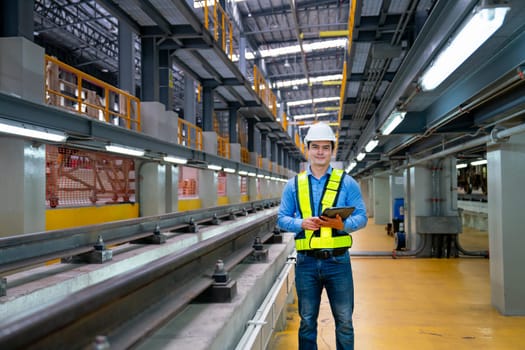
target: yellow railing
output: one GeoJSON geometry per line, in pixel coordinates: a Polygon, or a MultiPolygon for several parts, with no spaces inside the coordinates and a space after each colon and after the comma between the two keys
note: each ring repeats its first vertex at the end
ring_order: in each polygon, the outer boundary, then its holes
{"type": "MultiPolygon", "coordinates": [[[[233,26],[231,21],[225,11],[220,4],[218,0],[213,0],[213,11],[212,15],[213,27],[213,33],[214,40],[220,43],[221,47],[231,60],[233,56],[233,26]]],[[[205,0],[204,13],[204,25],[207,30],[211,33],[210,26],[210,19],[209,8],[208,4],[212,0],[205,0]]]]}
{"type": "Polygon", "coordinates": [[[53,57],[45,55],[45,81],[46,103],[52,105],[75,111],[93,118],[137,131],[141,131],[140,110],[140,100],[127,92],[119,89],[104,82],[62,62],[53,57]]]}
{"type": "Polygon", "coordinates": [[[217,150],[218,155],[229,159],[230,157],[230,145],[228,137],[222,137],[219,135],[217,135],[218,151],[217,150]]]}
{"type": "Polygon", "coordinates": [[[241,147],[241,162],[248,164],[250,164],[250,154],[247,148],[243,147],[241,147]]]}
{"type": "Polygon", "coordinates": [[[277,102],[276,97],[272,91],[262,75],[259,71],[256,65],[254,65],[254,90],[261,99],[264,104],[266,104],[272,113],[272,114],[276,119],[277,113],[277,102]]]}
{"type": "Polygon", "coordinates": [[[203,150],[202,140],[203,138],[202,133],[202,129],[192,124],[185,120],[178,118],[178,144],[191,148],[199,150],[203,150]]]}
{"type": "Polygon", "coordinates": [[[285,132],[287,132],[288,122],[287,118],[287,114],[283,112],[282,117],[281,123],[285,132]]]}

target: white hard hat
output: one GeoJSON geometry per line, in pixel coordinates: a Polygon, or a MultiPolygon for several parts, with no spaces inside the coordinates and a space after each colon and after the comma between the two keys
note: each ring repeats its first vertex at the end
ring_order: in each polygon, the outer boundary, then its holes
{"type": "Polygon", "coordinates": [[[328,124],[319,122],[315,124],[310,127],[304,139],[304,142],[307,146],[309,141],[330,141],[335,143],[336,139],[331,127],[328,124]]]}

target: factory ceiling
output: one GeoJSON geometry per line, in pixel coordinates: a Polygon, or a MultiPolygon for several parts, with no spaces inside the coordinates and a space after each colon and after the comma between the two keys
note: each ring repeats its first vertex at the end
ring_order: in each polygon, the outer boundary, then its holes
{"type": "MultiPolygon", "coordinates": [[[[202,1],[148,0],[118,1],[34,0],[35,40],[56,53],[68,52],[69,63],[116,84],[118,68],[118,23],[125,23],[137,34],[136,49],[140,51],[141,37],[155,37],[160,45],[172,50],[175,76],[188,74],[202,83],[214,81],[218,109],[238,101],[241,114],[249,118],[257,113],[253,93],[244,90],[253,80],[253,66],[257,65],[277,97],[280,110],[286,114],[293,129],[303,137],[309,124],[319,121],[330,122],[339,138],[335,159],[347,164],[357,161],[353,173],[359,175],[391,168],[450,149],[459,149],[453,155],[466,158],[484,156],[485,144],[460,148],[459,146],[498,129],[523,123],[525,97],[522,71],[525,61],[525,1],[367,0],[251,0],[219,1],[233,24],[233,65],[216,58],[221,55],[209,47],[208,36],[204,35],[202,1]],[[429,66],[436,65],[438,56],[465,25],[466,21],[480,10],[481,5],[485,8],[506,7],[503,23],[486,41],[435,88],[426,89],[421,79],[429,66]],[[386,136],[383,129],[396,111],[405,116],[400,125],[386,136]],[[246,68],[238,68],[239,47],[246,46],[246,68]],[[373,150],[365,153],[365,147],[372,139],[378,142],[373,150]],[[191,64],[197,56],[200,63],[191,64]]],[[[257,117],[261,130],[266,130],[278,138],[288,138],[264,113],[257,117]]],[[[140,53],[136,58],[136,82],[140,87],[140,53]]],[[[175,99],[184,87],[184,81],[176,78],[175,99]]],[[[294,144],[284,141],[291,153],[294,144]]],[[[183,106],[175,101],[174,109],[183,106]]]]}

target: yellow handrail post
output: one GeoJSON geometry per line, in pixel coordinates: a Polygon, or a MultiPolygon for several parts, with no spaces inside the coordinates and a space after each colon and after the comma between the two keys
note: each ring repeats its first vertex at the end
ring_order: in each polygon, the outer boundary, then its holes
{"type": "Polygon", "coordinates": [[[82,108],[81,110],[82,102],[82,78],[80,77],[78,77],[77,82],[77,105],[78,103],[77,109],[79,113],[82,113],[82,108]]]}

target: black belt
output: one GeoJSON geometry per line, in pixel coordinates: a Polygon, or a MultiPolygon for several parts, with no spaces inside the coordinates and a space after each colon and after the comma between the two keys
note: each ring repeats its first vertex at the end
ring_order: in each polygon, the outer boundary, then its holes
{"type": "Polygon", "coordinates": [[[323,249],[305,250],[299,251],[297,252],[307,256],[312,257],[319,259],[327,259],[331,257],[338,256],[345,254],[348,250],[348,248],[336,248],[331,250],[327,249],[323,249]]]}

